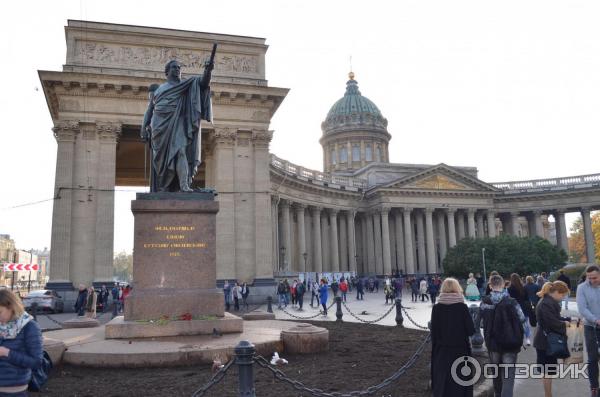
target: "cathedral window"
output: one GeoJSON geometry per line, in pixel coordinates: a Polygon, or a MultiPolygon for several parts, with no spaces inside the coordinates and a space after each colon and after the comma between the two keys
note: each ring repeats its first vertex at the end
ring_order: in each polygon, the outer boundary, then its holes
{"type": "Polygon", "coordinates": [[[347,150],[345,147],[342,147],[340,150],[340,163],[344,163],[348,161],[347,150]]]}
{"type": "Polygon", "coordinates": [[[365,148],[365,157],[366,161],[371,161],[373,160],[372,147],[370,144],[367,144],[365,148]]]}
{"type": "Polygon", "coordinates": [[[335,149],[331,149],[331,164],[336,164],[336,153],[335,149]]]}
{"type": "Polygon", "coordinates": [[[360,147],[357,145],[353,145],[352,148],[352,161],[360,161],[360,147]]]}

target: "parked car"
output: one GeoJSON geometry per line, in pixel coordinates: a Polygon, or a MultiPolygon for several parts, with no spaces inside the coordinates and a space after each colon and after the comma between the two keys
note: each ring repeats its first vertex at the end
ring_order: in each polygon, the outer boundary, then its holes
{"type": "Polygon", "coordinates": [[[35,290],[37,291],[32,291],[22,298],[22,301],[27,311],[32,311],[32,304],[36,302],[39,311],[47,311],[53,313],[62,313],[64,310],[64,302],[61,296],[58,295],[55,291],[49,290],[35,290]]]}

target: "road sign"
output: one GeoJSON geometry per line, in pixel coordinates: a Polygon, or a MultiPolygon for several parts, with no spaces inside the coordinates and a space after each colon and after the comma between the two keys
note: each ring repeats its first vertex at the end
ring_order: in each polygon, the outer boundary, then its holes
{"type": "Polygon", "coordinates": [[[39,265],[37,264],[26,264],[8,263],[4,263],[4,271],[38,271],[39,269],[39,265]]]}

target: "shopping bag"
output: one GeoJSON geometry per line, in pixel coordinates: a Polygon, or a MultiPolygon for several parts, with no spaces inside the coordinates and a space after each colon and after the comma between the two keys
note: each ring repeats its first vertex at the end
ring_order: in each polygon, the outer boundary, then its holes
{"type": "Polygon", "coordinates": [[[580,318],[575,325],[573,324],[567,328],[568,346],[571,356],[564,361],[565,364],[578,364],[583,363],[584,337],[583,325],[580,318]]]}

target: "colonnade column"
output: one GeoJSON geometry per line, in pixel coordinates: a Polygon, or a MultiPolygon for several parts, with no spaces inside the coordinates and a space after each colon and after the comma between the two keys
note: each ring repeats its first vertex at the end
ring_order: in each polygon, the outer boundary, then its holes
{"type": "Polygon", "coordinates": [[[434,244],[433,221],[433,208],[425,208],[425,224],[427,243],[427,273],[432,274],[436,272],[435,248],[434,244]]]}
{"type": "Polygon", "coordinates": [[[446,209],[447,218],[448,226],[449,242],[449,246],[450,248],[455,246],[457,242],[456,238],[455,221],[455,216],[454,218],[455,210],[453,209],[446,209]]]}
{"type": "Polygon", "coordinates": [[[405,256],[406,272],[409,274],[415,274],[415,269],[413,253],[413,232],[411,220],[411,214],[412,208],[406,207],[402,211],[404,226],[404,252],[405,256]]]}
{"type": "Polygon", "coordinates": [[[362,250],[362,272],[367,274],[368,270],[369,252],[368,246],[367,225],[368,215],[363,212],[360,217],[361,228],[362,250]]]}
{"type": "Polygon", "coordinates": [[[346,271],[348,268],[348,239],[346,221],[346,216],[340,213],[339,220],[339,267],[340,271],[346,271]]]}
{"type": "Polygon", "coordinates": [[[334,272],[339,272],[340,268],[339,259],[338,232],[337,223],[337,217],[338,209],[329,209],[330,231],[330,254],[331,270],[334,272]]]}
{"type": "Polygon", "coordinates": [[[391,267],[391,252],[390,243],[389,220],[389,208],[381,208],[382,239],[383,257],[383,274],[387,275],[391,275],[392,272],[391,267]]]}
{"type": "Polygon", "coordinates": [[[394,214],[395,227],[396,249],[396,256],[399,267],[406,273],[407,271],[405,259],[405,251],[404,246],[405,242],[404,233],[402,226],[402,215],[400,211],[396,211],[394,214]]]}
{"type": "Polygon", "coordinates": [[[314,256],[313,260],[314,266],[314,271],[319,273],[323,271],[322,258],[321,223],[321,207],[312,207],[311,209],[313,225],[313,247],[314,256]]]}
{"type": "Polygon", "coordinates": [[[279,244],[278,243],[279,238],[278,237],[278,203],[277,199],[273,196],[271,205],[272,227],[272,242],[273,240],[272,248],[272,252],[273,270],[275,273],[278,269],[279,258],[278,249],[279,244]]]}
{"type": "Polygon", "coordinates": [[[492,238],[496,237],[496,229],[495,214],[493,211],[489,210],[487,212],[488,232],[488,237],[492,238]]]}
{"type": "Polygon", "coordinates": [[[441,269],[443,259],[446,255],[447,251],[446,235],[445,226],[445,213],[440,211],[437,215],[437,225],[439,242],[440,254],[440,267],[441,269]]]}
{"type": "Polygon", "coordinates": [[[476,214],[476,220],[477,234],[477,238],[484,238],[484,224],[483,213],[480,212],[476,214]]]}
{"type": "Polygon", "coordinates": [[[295,208],[296,212],[298,227],[298,248],[300,257],[299,260],[299,264],[298,268],[300,272],[306,272],[306,266],[305,253],[307,256],[306,249],[306,242],[305,221],[304,214],[306,206],[302,204],[297,204],[295,208]]]}
{"type": "Polygon", "coordinates": [[[423,212],[419,211],[415,213],[415,220],[417,227],[417,249],[418,257],[419,273],[427,271],[427,259],[425,245],[424,219],[423,212]]]}
{"type": "Polygon", "coordinates": [[[510,225],[511,229],[510,233],[514,236],[519,236],[519,222],[518,218],[519,216],[519,212],[511,212],[510,215],[510,225]]]}
{"type": "Polygon", "coordinates": [[[458,240],[462,240],[466,237],[465,226],[465,220],[464,213],[461,211],[457,211],[456,216],[457,216],[458,236],[458,240]]]}
{"type": "Polygon", "coordinates": [[[357,272],[356,253],[357,253],[356,248],[355,218],[355,211],[347,211],[347,221],[348,247],[349,271],[353,272],[357,272]]]}
{"type": "Polygon", "coordinates": [[[375,247],[374,242],[373,223],[373,215],[371,211],[366,214],[367,236],[368,260],[367,267],[369,273],[376,273],[375,258],[375,247]]]}
{"type": "Polygon", "coordinates": [[[323,210],[321,214],[322,217],[321,222],[322,251],[322,257],[323,271],[327,272],[332,270],[331,268],[330,241],[330,237],[327,225],[329,224],[327,210],[323,210]]]}
{"type": "Polygon", "coordinates": [[[470,238],[474,238],[476,237],[475,224],[475,218],[474,220],[475,213],[475,209],[471,208],[470,207],[467,211],[467,216],[468,236],[470,238]]]}
{"type": "Polygon", "coordinates": [[[555,219],[556,230],[557,236],[557,244],[559,248],[565,250],[565,252],[569,252],[568,251],[567,228],[565,218],[565,214],[564,210],[560,209],[554,213],[555,219]]]}
{"type": "Polygon", "coordinates": [[[542,217],[542,211],[540,210],[534,210],[533,213],[534,229],[535,235],[539,237],[544,238],[544,233],[542,221],[541,215],[542,217]]]}
{"type": "Polygon", "coordinates": [[[281,206],[283,225],[282,235],[284,251],[284,261],[282,269],[286,271],[290,270],[291,258],[291,241],[290,218],[290,203],[287,201],[282,201],[281,206]]]}
{"type": "Polygon", "coordinates": [[[586,254],[588,263],[595,263],[595,241],[590,215],[590,208],[582,208],[581,213],[583,221],[585,242],[586,246],[586,254]]]}
{"type": "Polygon", "coordinates": [[[377,275],[383,275],[383,255],[382,246],[381,223],[381,218],[378,212],[373,212],[373,223],[375,242],[375,270],[377,275]]]}

